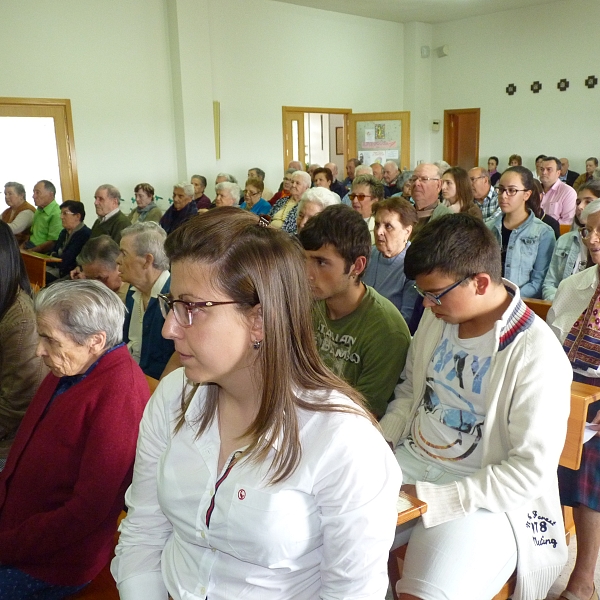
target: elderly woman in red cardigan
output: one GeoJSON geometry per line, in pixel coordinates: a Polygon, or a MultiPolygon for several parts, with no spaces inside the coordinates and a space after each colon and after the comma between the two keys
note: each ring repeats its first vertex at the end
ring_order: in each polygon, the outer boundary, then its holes
{"type": "Polygon", "coordinates": [[[84,586],[100,572],[110,558],[117,518],[124,505],[124,494],[131,480],[139,422],[150,394],[144,375],[121,341],[125,308],[117,295],[98,281],[81,280],[58,283],[40,292],[34,302],[40,340],[37,351],[51,372],[44,380],[26,412],[0,477],[0,598],[7,600],[27,598],[46,599],[64,598],[84,586]]]}

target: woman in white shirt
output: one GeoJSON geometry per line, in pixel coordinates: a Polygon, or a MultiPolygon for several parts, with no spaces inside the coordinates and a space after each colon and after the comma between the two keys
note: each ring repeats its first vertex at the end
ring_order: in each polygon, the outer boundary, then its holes
{"type": "Polygon", "coordinates": [[[159,296],[166,315],[163,336],[174,340],[183,367],[164,378],[150,402],[141,424],[133,483],[127,494],[128,511],[112,568],[122,600],[173,600],[251,598],[269,599],[358,598],[384,599],[387,587],[387,556],[394,536],[397,498],[402,478],[397,463],[356,391],[328,371],[317,354],[312,328],[310,291],[306,280],[303,251],[291,236],[266,226],[268,220],[234,208],[223,208],[187,222],[166,240],[166,250],[171,262],[171,296],[159,296]]]}

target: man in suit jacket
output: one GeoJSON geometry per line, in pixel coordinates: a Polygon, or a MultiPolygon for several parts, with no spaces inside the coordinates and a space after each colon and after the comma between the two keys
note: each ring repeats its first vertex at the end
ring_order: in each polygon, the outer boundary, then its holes
{"type": "Polygon", "coordinates": [[[574,171],[569,170],[569,160],[566,158],[560,158],[561,166],[560,179],[569,186],[573,187],[576,180],[580,174],[574,171]]]}

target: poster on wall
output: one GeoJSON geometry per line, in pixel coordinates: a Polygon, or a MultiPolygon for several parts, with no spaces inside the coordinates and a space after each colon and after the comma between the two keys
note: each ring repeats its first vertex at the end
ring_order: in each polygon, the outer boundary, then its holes
{"type": "Polygon", "coordinates": [[[388,160],[393,160],[400,165],[401,131],[401,120],[386,120],[384,121],[357,121],[356,126],[357,156],[362,163],[369,165],[375,163],[383,164],[388,160]]]}

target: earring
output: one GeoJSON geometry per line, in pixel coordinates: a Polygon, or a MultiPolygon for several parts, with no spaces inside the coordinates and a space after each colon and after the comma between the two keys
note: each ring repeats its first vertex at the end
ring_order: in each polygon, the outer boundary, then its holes
{"type": "Polygon", "coordinates": [[[259,340],[255,340],[252,345],[253,347],[253,349],[258,350],[260,349],[262,342],[259,340]]]}

